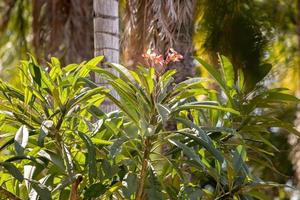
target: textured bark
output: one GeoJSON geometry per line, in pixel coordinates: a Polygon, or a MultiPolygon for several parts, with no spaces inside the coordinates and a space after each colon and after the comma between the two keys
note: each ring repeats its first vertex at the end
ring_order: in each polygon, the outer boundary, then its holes
{"type": "Polygon", "coordinates": [[[194,75],[193,58],[192,60],[193,48],[192,37],[193,35],[194,13],[196,6],[196,0],[191,0],[187,1],[169,0],[162,1],[160,0],[127,0],[126,13],[124,21],[126,23],[123,41],[124,51],[124,61],[126,65],[133,68],[139,63],[146,64],[141,56],[148,48],[153,48],[157,50],[162,54],[163,54],[171,47],[184,56],[184,61],[173,64],[168,65],[168,69],[175,68],[177,69],[177,73],[175,76],[175,81],[179,82],[194,75]]]}
{"type": "Polygon", "coordinates": [[[40,58],[47,59],[51,56],[58,57],[65,64],[82,62],[83,60],[87,60],[93,58],[93,0],[33,0],[32,6],[33,12],[33,20],[32,24],[33,32],[33,44],[36,55],[40,58]]]}
{"type": "MultiPolygon", "coordinates": [[[[119,5],[117,0],[94,0],[94,14],[95,12],[94,21],[94,55],[96,56],[100,55],[104,55],[106,60],[110,62],[117,63],[119,62],[119,47],[120,49],[119,40],[119,11],[118,7],[119,5]]],[[[116,110],[116,106],[110,101],[105,101],[102,105],[103,111],[108,112],[116,110]]],[[[95,80],[98,84],[107,87],[111,87],[100,77],[96,75],[95,80]]],[[[108,66],[102,65],[107,70],[117,74],[117,72],[108,66]]],[[[117,97],[116,93],[112,89],[113,96],[117,97]]]]}

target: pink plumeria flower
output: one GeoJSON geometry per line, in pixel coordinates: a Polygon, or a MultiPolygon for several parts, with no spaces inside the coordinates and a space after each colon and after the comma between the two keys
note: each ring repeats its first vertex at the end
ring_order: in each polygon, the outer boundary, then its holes
{"type": "Polygon", "coordinates": [[[159,54],[152,49],[148,49],[146,53],[141,55],[143,56],[142,57],[145,59],[149,60],[154,63],[156,64],[163,65],[164,65],[164,61],[165,63],[163,56],[159,54]]]}
{"type": "Polygon", "coordinates": [[[161,65],[162,67],[164,65],[165,61],[162,55],[159,55],[154,58],[154,63],[157,64],[161,65]]]}
{"type": "Polygon", "coordinates": [[[148,49],[146,53],[141,55],[143,56],[142,57],[146,59],[153,60],[158,56],[156,52],[155,53],[153,49],[148,49]]]}
{"type": "Polygon", "coordinates": [[[183,58],[183,56],[177,52],[172,48],[169,48],[166,54],[166,59],[164,59],[164,56],[158,53],[152,49],[148,49],[146,53],[141,55],[143,56],[142,57],[147,60],[148,60],[153,63],[161,66],[164,67],[169,63],[172,62],[177,62],[182,60],[183,58]]]}
{"type": "Polygon", "coordinates": [[[183,60],[183,56],[177,52],[172,48],[169,48],[168,51],[166,61],[166,63],[173,62],[178,62],[182,60],[183,60]]]}

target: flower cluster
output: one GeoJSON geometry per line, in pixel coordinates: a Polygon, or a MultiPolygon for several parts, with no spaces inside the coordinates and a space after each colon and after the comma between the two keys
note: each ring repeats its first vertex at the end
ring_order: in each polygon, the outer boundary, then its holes
{"type": "Polygon", "coordinates": [[[163,55],[156,53],[158,52],[152,49],[148,49],[146,53],[141,55],[145,59],[161,66],[165,66],[169,64],[171,62],[178,62],[182,60],[183,60],[183,56],[177,52],[172,48],[169,48],[166,53],[165,60],[163,55]]]}

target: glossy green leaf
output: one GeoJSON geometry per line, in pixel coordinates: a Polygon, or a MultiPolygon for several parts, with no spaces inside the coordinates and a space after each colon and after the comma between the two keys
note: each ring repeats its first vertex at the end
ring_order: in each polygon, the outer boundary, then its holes
{"type": "Polygon", "coordinates": [[[15,148],[17,155],[23,155],[24,153],[24,151],[28,143],[29,133],[29,131],[27,127],[28,126],[22,125],[18,130],[15,136],[14,141],[15,148]]]}
{"type": "Polygon", "coordinates": [[[130,199],[131,196],[136,192],[138,184],[138,179],[136,174],[134,173],[128,173],[125,180],[126,184],[125,185],[123,189],[122,187],[122,191],[125,196],[125,198],[130,199]]]}
{"type": "Polygon", "coordinates": [[[63,160],[62,155],[60,155],[52,151],[48,150],[40,150],[38,153],[39,156],[45,158],[53,163],[57,168],[63,172],[64,172],[66,168],[63,160]]]}
{"type": "Polygon", "coordinates": [[[62,179],[60,183],[54,188],[53,189],[51,192],[54,193],[57,191],[61,191],[62,190],[66,187],[70,185],[76,181],[79,177],[79,176],[83,176],[80,174],[75,174],[71,176],[67,176],[66,178],[62,179]]]}
{"type": "Polygon", "coordinates": [[[104,194],[107,189],[107,186],[106,186],[101,183],[97,183],[90,185],[85,191],[84,195],[84,199],[88,199],[95,198],[99,197],[104,194]]]}
{"type": "Polygon", "coordinates": [[[163,200],[162,191],[161,185],[154,172],[153,169],[150,168],[149,173],[149,185],[147,189],[146,189],[149,199],[150,200],[163,200]]]}
{"type": "Polygon", "coordinates": [[[161,118],[163,123],[165,123],[169,118],[169,116],[171,112],[169,108],[167,106],[157,103],[156,106],[158,112],[161,118]]]}
{"type": "Polygon", "coordinates": [[[229,88],[233,87],[234,83],[234,78],[235,78],[233,65],[231,63],[229,59],[224,56],[220,55],[222,56],[219,55],[219,58],[221,66],[224,72],[224,77],[226,81],[227,86],[231,87],[229,88]]]}
{"type": "Polygon", "coordinates": [[[97,66],[99,63],[100,62],[104,59],[104,56],[98,56],[96,57],[95,57],[90,60],[86,63],[86,65],[93,66],[97,66]]]}
{"type": "Polygon", "coordinates": [[[217,82],[221,87],[225,93],[230,102],[233,104],[233,101],[231,96],[230,93],[229,89],[226,83],[222,77],[219,71],[215,70],[217,69],[205,62],[205,61],[198,57],[196,57],[196,59],[210,74],[217,82]]]}
{"type": "Polygon", "coordinates": [[[41,87],[42,80],[41,69],[36,65],[32,63],[29,63],[29,70],[31,74],[31,78],[32,77],[34,82],[40,87],[41,87]]]}
{"type": "Polygon", "coordinates": [[[184,154],[190,158],[190,159],[194,160],[197,164],[203,168],[204,168],[204,164],[201,162],[200,158],[191,147],[189,147],[186,145],[178,141],[169,139],[168,141],[172,144],[178,147],[183,150],[184,154]]]}
{"type": "Polygon", "coordinates": [[[52,198],[50,190],[46,186],[41,183],[37,181],[31,181],[31,185],[34,190],[35,190],[39,197],[39,199],[44,200],[51,200],[52,198]]]}
{"type": "Polygon", "coordinates": [[[94,146],[92,141],[89,137],[89,136],[81,132],[78,132],[78,134],[80,137],[84,142],[86,146],[88,151],[87,155],[87,159],[89,174],[89,179],[92,184],[93,181],[97,176],[96,157],[96,151],[95,146],[94,146]]]}
{"type": "Polygon", "coordinates": [[[194,123],[188,120],[186,120],[182,118],[177,117],[176,120],[186,125],[192,129],[196,134],[197,135],[195,135],[185,132],[178,131],[178,133],[179,133],[186,136],[190,138],[194,141],[198,143],[208,150],[220,163],[223,163],[224,159],[224,158],[221,152],[215,148],[212,141],[209,137],[206,132],[202,130],[199,126],[195,125],[194,123]]]}
{"type": "Polygon", "coordinates": [[[0,162],[0,166],[4,167],[14,178],[21,182],[22,182],[24,178],[22,174],[15,165],[9,162],[0,162]]]}
{"type": "Polygon", "coordinates": [[[238,115],[240,115],[240,112],[231,108],[229,108],[217,105],[214,105],[209,102],[196,102],[198,103],[185,104],[181,106],[176,107],[172,112],[172,114],[177,113],[180,111],[184,110],[193,109],[197,110],[208,109],[213,109],[222,111],[227,112],[238,115]]]}
{"type": "Polygon", "coordinates": [[[93,144],[98,145],[109,145],[113,144],[113,142],[101,139],[97,138],[91,138],[91,142],[92,140],[93,144]]]}

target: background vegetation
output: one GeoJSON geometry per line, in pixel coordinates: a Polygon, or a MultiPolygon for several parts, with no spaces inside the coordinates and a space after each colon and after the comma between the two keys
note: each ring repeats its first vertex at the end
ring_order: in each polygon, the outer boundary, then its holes
{"type": "Polygon", "coordinates": [[[296,112],[299,100],[291,95],[300,93],[299,36],[299,3],[295,0],[256,0],[250,1],[231,0],[221,1],[213,0],[183,1],[129,0],[125,1],[101,0],[53,0],[49,1],[29,0],[5,0],[0,2],[0,64],[2,80],[0,86],[0,174],[1,198],[24,199],[204,199],[290,199],[297,194],[297,186],[300,173],[298,135],[300,114],[296,112]],[[175,55],[171,47],[183,55],[183,61],[160,64],[169,55],[175,55]],[[155,49],[150,60],[141,56],[150,48],[155,49]]]}

